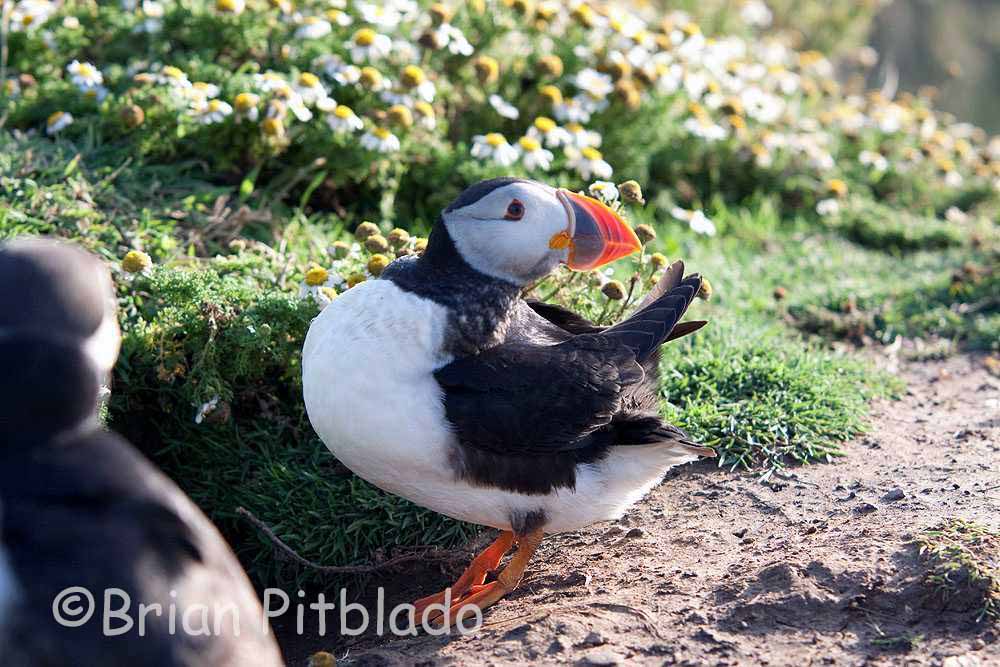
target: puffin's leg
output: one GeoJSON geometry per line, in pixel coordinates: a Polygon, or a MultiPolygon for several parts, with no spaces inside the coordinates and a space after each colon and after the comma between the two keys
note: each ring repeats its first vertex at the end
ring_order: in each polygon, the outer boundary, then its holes
{"type": "Polygon", "coordinates": [[[432,604],[444,604],[446,592],[451,589],[451,598],[453,602],[460,600],[471,587],[483,584],[489,572],[495,570],[499,565],[503,557],[510,549],[514,542],[514,534],[509,531],[503,531],[493,543],[474,558],[470,564],[452,586],[439,593],[422,598],[413,603],[415,608],[415,620],[419,624],[425,609],[432,604]]]}
{"type": "MultiPolygon", "coordinates": [[[[469,605],[475,606],[482,610],[490,606],[515,589],[521,580],[528,563],[540,544],[544,534],[542,528],[538,528],[516,538],[518,549],[506,567],[500,572],[495,581],[470,588],[467,595],[453,603],[446,616],[437,611],[429,617],[428,622],[438,626],[448,623],[455,623],[461,616],[460,611],[469,605]]],[[[416,616],[417,623],[422,619],[416,616]]],[[[466,610],[467,615],[472,610],[466,610]]]]}

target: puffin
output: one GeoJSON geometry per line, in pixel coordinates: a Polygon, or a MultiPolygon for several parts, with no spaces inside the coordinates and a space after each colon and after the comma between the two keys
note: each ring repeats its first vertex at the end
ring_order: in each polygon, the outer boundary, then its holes
{"type": "Polygon", "coordinates": [[[619,214],[597,199],[523,178],[506,177],[482,181],[464,190],[442,213],[430,232],[424,254],[395,259],[377,279],[362,282],[334,299],[310,324],[302,352],[303,399],[313,428],[330,451],[354,473],[379,488],[452,518],[501,530],[499,537],[475,559],[450,588],[414,602],[414,619],[440,626],[450,624],[471,606],[483,610],[514,590],[544,535],[573,530],[618,517],[654,487],[672,466],[715,454],[660,418],[657,380],[659,347],[667,340],[697,330],[704,322],[679,322],[702,285],[700,275],[682,276],[683,264],[675,263],[635,313],[613,326],[601,327],[562,307],[525,300],[525,289],[563,264],[574,270],[589,271],[639,250],[639,239],[619,214]],[[506,566],[498,571],[502,558],[516,547],[506,566]]]}
{"type": "Polygon", "coordinates": [[[263,624],[263,610],[250,583],[222,536],[190,500],[125,440],[101,427],[96,412],[100,387],[117,356],[120,340],[110,276],[101,261],[76,247],[50,240],[15,241],[0,247],[0,366],[0,541],[0,642],[4,667],[67,664],[96,665],[140,664],[160,667],[283,664],[275,640],[263,624]],[[107,616],[108,627],[123,632],[105,637],[105,600],[132,620],[107,616]],[[139,604],[146,605],[148,613],[140,617],[139,604]]]}

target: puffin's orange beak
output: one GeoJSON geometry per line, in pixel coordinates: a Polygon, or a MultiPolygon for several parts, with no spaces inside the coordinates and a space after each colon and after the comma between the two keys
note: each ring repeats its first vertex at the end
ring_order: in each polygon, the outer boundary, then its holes
{"type": "Polygon", "coordinates": [[[553,236],[549,243],[551,248],[569,248],[566,265],[575,270],[590,270],[624,257],[640,249],[641,245],[635,233],[620,216],[599,200],[564,190],[558,190],[557,195],[566,209],[569,222],[567,229],[553,236]]]}

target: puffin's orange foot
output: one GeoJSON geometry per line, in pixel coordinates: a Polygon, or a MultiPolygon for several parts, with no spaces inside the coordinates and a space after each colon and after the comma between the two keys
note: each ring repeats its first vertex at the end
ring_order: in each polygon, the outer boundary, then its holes
{"type": "MultiPolygon", "coordinates": [[[[426,621],[431,627],[440,628],[445,626],[454,627],[462,619],[466,619],[478,609],[480,616],[482,611],[495,603],[515,589],[520,582],[527,564],[540,543],[543,535],[542,529],[517,537],[518,549],[505,569],[498,575],[496,580],[489,583],[474,584],[467,587],[459,598],[452,598],[450,606],[444,609],[444,596],[437,600],[438,606],[428,612],[426,621]]],[[[423,613],[427,606],[419,607],[419,613],[414,617],[417,624],[424,623],[423,613]]],[[[463,627],[473,628],[463,623],[463,627]]]]}
{"type": "Polygon", "coordinates": [[[472,587],[482,585],[489,573],[497,569],[503,557],[510,549],[514,542],[514,535],[509,531],[504,531],[493,543],[477,556],[454,584],[447,589],[436,594],[422,598],[414,602],[415,611],[414,618],[417,624],[421,624],[424,611],[431,605],[445,605],[447,592],[451,591],[450,600],[451,606],[463,599],[472,587]]]}

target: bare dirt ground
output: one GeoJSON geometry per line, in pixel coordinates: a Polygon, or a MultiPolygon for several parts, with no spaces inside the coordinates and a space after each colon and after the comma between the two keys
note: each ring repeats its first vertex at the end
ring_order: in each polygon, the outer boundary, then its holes
{"type": "MultiPolygon", "coordinates": [[[[297,638],[285,645],[289,665],[302,665],[313,650],[328,649],[345,665],[507,665],[540,664],[603,665],[920,665],[954,667],[1000,665],[999,631],[953,601],[945,610],[925,583],[913,536],[947,516],[971,519],[996,527],[1000,520],[1000,379],[988,373],[981,358],[964,356],[943,361],[906,364],[900,370],[910,389],[900,400],[876,403],[870,433],[846,445],[846,456],[831,464],[801,467],[761,484],[757,476],[730,473],[705,463],[680,468],[621,521],[546,539],[518,590],[486,612],[486,626],[471,636],[400,638],[297,638]]],[[[403,602],[441,589],[458,573],[437,568],[414,569],[393,580],[388,603],[403,602]]]]}

